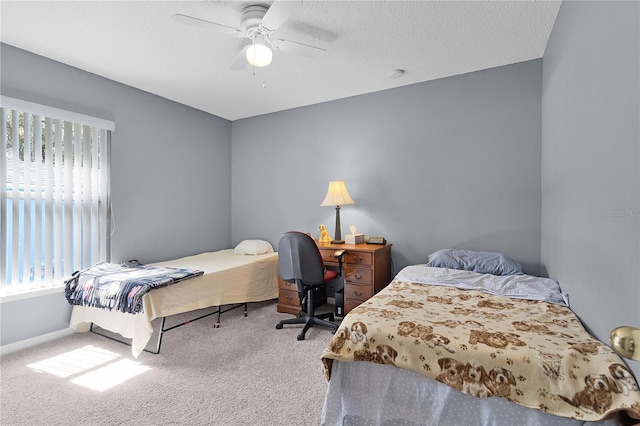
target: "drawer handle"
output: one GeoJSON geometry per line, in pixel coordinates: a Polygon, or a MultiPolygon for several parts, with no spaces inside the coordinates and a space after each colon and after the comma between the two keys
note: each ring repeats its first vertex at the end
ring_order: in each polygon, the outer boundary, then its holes
{"type": "Polygon", "coordinates": [[[293,285],[293,283],[287,282],[284,284],[289,287],[293,285]]]}
{"type": "Polygon", "coordinates": [[[363,278],[363,275],[359,274],[355,274],[355,278],[359,280],[363,278]]]}
{"type": "Polygon", "coordinates": [[[285,297],[288,301],[292,301],[293,299],[293,297],[289,296],[285,296],[285,297]]]}
{"type": "Polygon", "coordinates": [[[364,293],[356,291],[354,291],[354,294],[357,296],[363,296],[364,293]]]}
{"type": "Polygon", "coordinates": [[[361,257],[354,257],[354,263],[358,264],[362,263],[363,258],[361,257]]]}

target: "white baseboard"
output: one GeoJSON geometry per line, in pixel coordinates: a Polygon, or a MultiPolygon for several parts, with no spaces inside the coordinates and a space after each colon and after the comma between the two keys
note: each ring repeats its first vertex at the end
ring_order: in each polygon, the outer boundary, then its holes
{"type": "Polygon", "coordinates": [[[71,328],[67,328],[42,335],[27,339],[2,346],[0,346],[0,355],[12,353],[48,342],[75,334],[75,330],[71,328]]]}

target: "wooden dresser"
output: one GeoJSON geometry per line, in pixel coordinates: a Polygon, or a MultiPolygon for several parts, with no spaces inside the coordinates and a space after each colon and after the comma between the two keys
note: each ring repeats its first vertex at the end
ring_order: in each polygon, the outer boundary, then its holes
{"type": "MultiPolygon", "coordinates": [[[[368,299],[385,287],[391,280],[391,244],[382,245],[366,244],[359,244],[355,245],[322,243],[316,241],[325,265],[337,267],[338,263],[333,254],[336,250],[345,249],[346,253],[343,259],[344,299],[344,314],[348,313],[352,309],[368,299]]],[[[279,291],[278,312],[297,314],[300,309],[299,300],[295,284],[287,283],[279,280],[279,291]]],[[[317,306],[326,303],[326,294],[323,287],[314,298],[317,306]]]]}

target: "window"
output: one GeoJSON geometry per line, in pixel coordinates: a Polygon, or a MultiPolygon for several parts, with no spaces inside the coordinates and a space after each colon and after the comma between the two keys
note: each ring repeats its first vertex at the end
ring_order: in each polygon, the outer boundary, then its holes
{"type": "Polygon", "coordinates": [[[112,122],[13,99],[1,97],[1,148],[4,155],[0,156],[0,236],[0,295],[59,286],[74,272],[109,258],[109,233],[110,219],[109,196],[109,150],[110,132],[115,128],[112,122]]]}

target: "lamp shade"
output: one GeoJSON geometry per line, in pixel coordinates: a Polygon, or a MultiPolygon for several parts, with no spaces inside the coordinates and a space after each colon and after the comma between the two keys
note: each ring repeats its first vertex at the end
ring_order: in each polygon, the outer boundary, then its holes
{"type": "Polygon", "coordinates": [[[329,184],[328,192],[321,206],[335,206],[351,204],[356,204],[350,196],[348,192],[344,181],[331,181],[329,184]]]}
{"type": "Polygon", "coordinates": [[[250,45],[246,51],[246,58],[249,63],[250,64],[255,67],[262,67],[267,66],[271,63],[272,59],[272,52],[270,48],[259,39],[256,39],[252,45],[250,45]]]}

